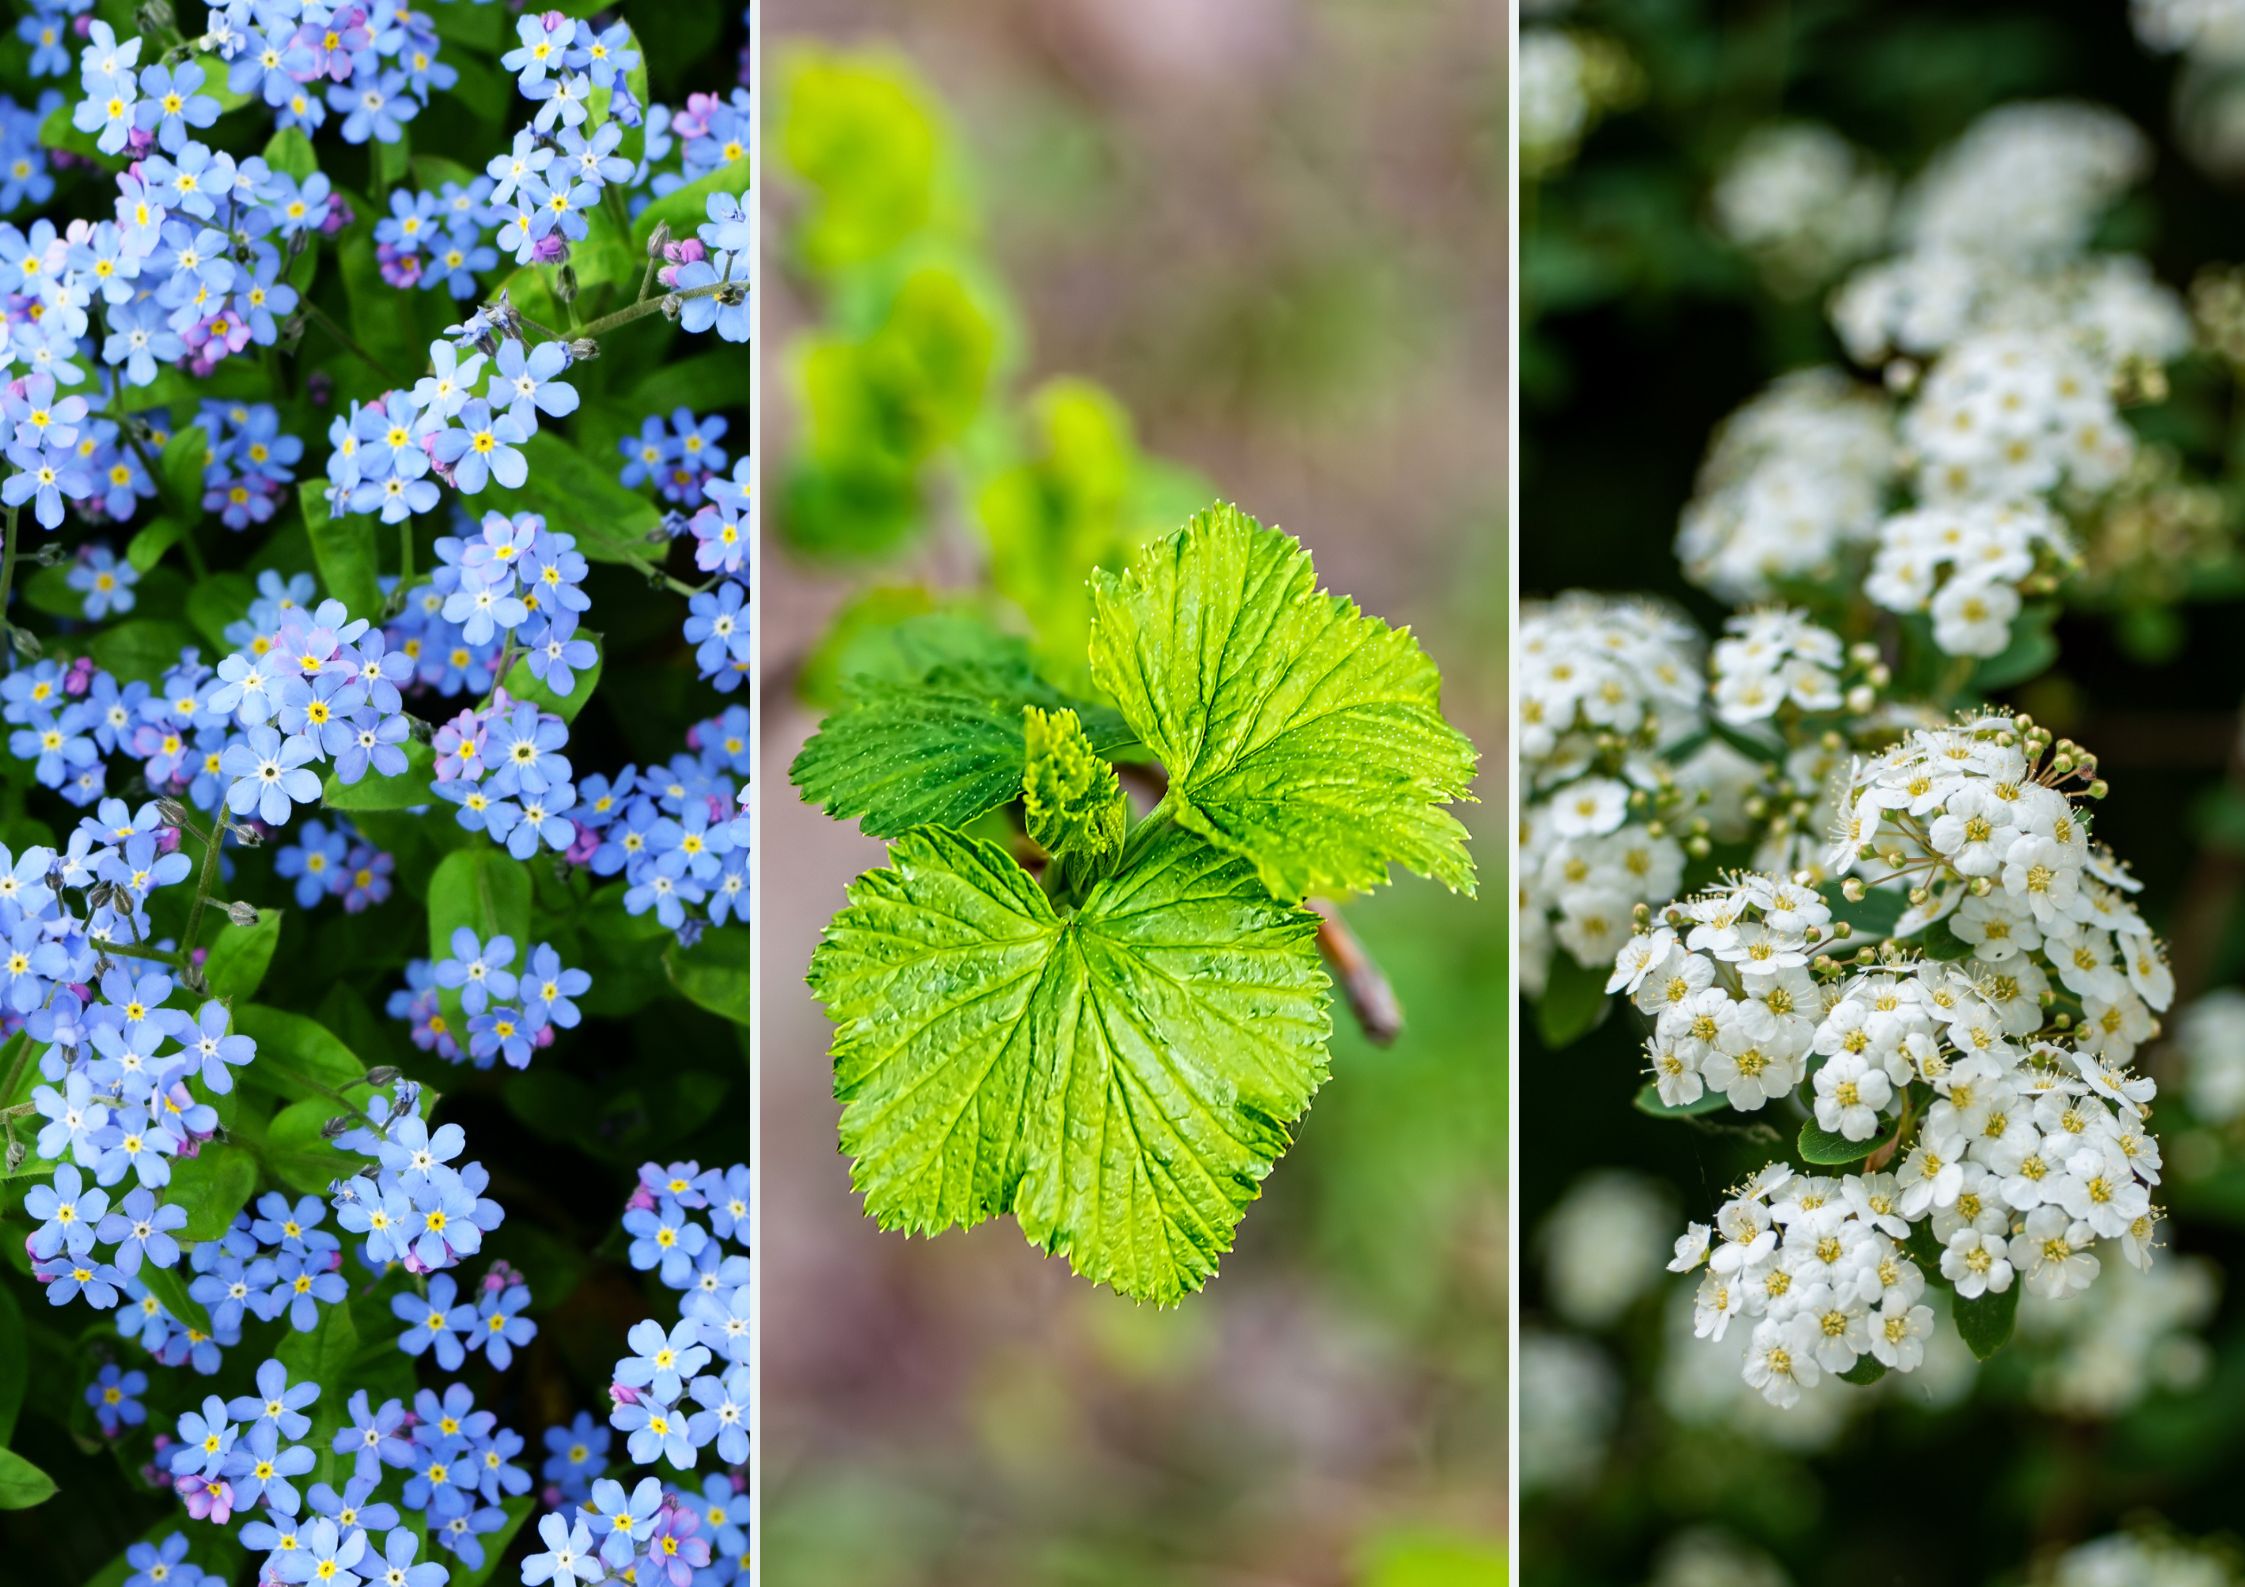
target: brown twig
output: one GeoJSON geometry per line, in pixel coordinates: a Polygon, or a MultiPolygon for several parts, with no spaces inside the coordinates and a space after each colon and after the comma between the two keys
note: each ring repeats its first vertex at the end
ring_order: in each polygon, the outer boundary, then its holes
{"type": "Polygon", "coordinates": [[[1321,918],[1316,943],[1333,969],[1352,1011],[1367,1039],[1379,1046],[1389,1046],[1401,1033],[1404,1022],[1402,1007],[1388,979],[1341,916],[1338,905],[1329,901],[1312,899],[1309,906],[1321,918]]]}

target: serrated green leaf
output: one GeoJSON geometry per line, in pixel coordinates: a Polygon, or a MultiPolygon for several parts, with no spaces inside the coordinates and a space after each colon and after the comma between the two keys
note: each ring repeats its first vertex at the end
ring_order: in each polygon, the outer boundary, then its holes
{"type": "Polygon", "coordinates": [[[1326,1073],[1327,981],[1315,945],[1316,917],[1270,900],[1249,866],[1172,827],[1063,917],[1029,875],[998,845],[929,827],[894,843],[890,867],[860,876],[813,957],[808,980],[837,1027],[833,1045],[841,1140],[869,1213],[884,1227],[933,1232],[1011,1211],[1031,1244],[1065,1257],[1079,1274],[1138,1298],[1170,1303],[1203,1286],[1326,1073]]]}
{"type": "Polygon", "coordinates": [[[840,609],[798,673],[798,694],[808,703],[825,711],[843,704],[850,681],[862,677],[901,683],[922,679],[943,665],[967,663],[1031,665],[1026,642],[993,626],[987,618],[955,604],[941,604],[936,593],[920,585],[875,585],[857,591],[840,609]]]}
{"type": "MultiPolygon", "coordinates": [[[[961,826],[1018,795],[1027,751],[1024,708],[1062,709],[1073,704],[1035,674],[1023,658],[1001,662],[945,665],[917,682],[897,683],[866,676],[846,683],[847,703],[824,721],[793,762],[789,776],[804,797],[838,819],[857,819],[868,835],[890,837],[926,824],[961,826]]],[[[1084,731],[1105,754],[1130,742],[1130,734],[1112,712],[1079,706],[1084,731]]]]}
{"type": "Polygon", "coordinates": [[[0,1448],[0,1512],[32,1508],[44,1502],[58,1490],[55,1482],[41,1469],[11,1450],[0,1448]]]}
{"type": "Polygon", "coordinates": [[[164,1194],[164,1201],[187,1210],[187,1221],[177,1234],[182,1243],[214,1240],[223,1235],[254,1192],[258,1164],[248,1151],[224,1141],[204,1142],[194,1157],[182,1158],[173,1166],[171,1181],[164,1194]]]}
{"type": "Polygon", "coordinates": [[[2004,1292],[1985,1294],[1977,1298],[1955,1297],[1952,1309],[1958,1333],[1978,1360],[1985,1361],[1998,1352],[2010,1339],[2015,1324],[2022,1282],[2016,1280],[2004,1292]]]}
{"type": "Polygon", "coordinates": [[[298,487],[298,497],[319,578],[330,596],[342,602],[351,616],[374,620],[384,606],[378,576],[377,517],[368,513],[347,513],[339,518],[331,514],[324,478],[304,480],[298,487]]]}
{"type": "Polygon", "coordinates": [[[751,1023],[751,934],[746,926],[707,929],[690,949],[673,942],[663,953],[663,963],[673,987],[698,1006],[744,1027],[751,1023]]]}
{"type": "Polygon", "coordinates": [[[1079,888],[1107,873],[1121,852],[1129,811],[1114,767],[1094,750],[1073,710],[1048,711],[1032,706],[1025,708],[1026,763],[1022,784],[1026,833],[1061,865],[1072,887],[1079,888]]]}
{"type": "Polygon", "coordinates": [[[1796,1147],[1804,1161],[1814,1165],[1833,1166],[1857,1162],[1869,1156],[1887,1142],[1884,1132],[1875,1132],[1872,1137],[1861,1141],[1852,1141],[1834,1132],[1825,1130],[1812,1120],[1802,1125],[1796,1147]]]}
{"type": "Polygon", "coordinates": [[[256,1042],[256,1057],[237,1072],[242,1082],[269,1093],[292,1098],[322,1097],[332,1104],[332,1095],[364,1080],[365,1066],[341,1040],[311,1018],[253,1002],[234,1008],[234,1029],[256,1042]]]}
{"type": "Polygon", "coordinates": [[[1125,575],[1094,572],[1093,677],[1170,775],[1169,803],[1181,824],[1253,862],[1271,890],[1283,897],[1364,890],[1385,883],[1393,863],[1471,895],[1475,877],[1463,827],[1444,806],[1468,797],[1476,753],[1440,716],[1440,676],[1410,633],[1363,615],[1351,600],[1319,592],[1311,558],[1294,540],[1221,503],[1144,552],[1125,575]]]}
{"type": "Polygon", "coordinates": [[[246,1002],[256,994],[276,951],[283,912],[277,909],[261,910],[255,923],[245,927],[225,921],[207,956],[202,970],[211,995],[235,1003],[246,1002]]]}
{"type": "Polygon", "coordinates": [[[392,811],[418,808],[439,803],[432,790],[436,755],[429,742],[410,738],[401,746],[407,759],[406,770],[393,776],[365,775],[357,783],[345,784],[332,772],[323,782],[322,805],[328,808],[347,812],[392,811]]]}

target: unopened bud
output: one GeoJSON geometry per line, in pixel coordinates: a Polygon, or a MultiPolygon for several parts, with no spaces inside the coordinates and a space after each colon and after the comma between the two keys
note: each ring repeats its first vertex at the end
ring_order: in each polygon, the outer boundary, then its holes
{"type": "Polygon", "coordinates": [[[592,338],[578,338],[568,343],[568,351],[572,362],[585,362],[598,358],[601,350],[599,342],[592,338]]]}
{"type": "Polygon", "coordinates": [[[578,280],[572,264],[565,263],[559,268],[554,279],[554,294],[561,303],[566,304],[573,302],[579,291],[578,280]]]}
{"type": "Polygon", "coordinates": [[[667,221],[659,222],[651,235],[645,251],[649,258],[661,258],[672,238],[671,227],[667,221]]]}
{"type": "Polygon", "coordinates": [[[225,911],[228,919],[233,925],[244,928],[253,927],[258,923],[259,913],[256,906],[245,901],[235,901],[225,905],[225,911]]]}
{"type": "Polygon", "coordinates": [[[396,1081],[400,1076],[401,1072],[396,1066],[382,1065],[368,1071],[364,1078],[366,1084],[376,1088],[384,1087],[396,1081]]]}
{"type": "Polygon", "coordinates": [[[184,803],[169,797],[157,800],[157,806],[160,818],[165,825],[176,828],[183,828],[189,824],[190,813],[184,803]]]}
{"type": "Polygon", "coordinates": [[[327,1120],[322,1128],[322,1137],[332,1141],[353,1128],[354,1121],[350,1116],[336,1116],[327,1120]]]}

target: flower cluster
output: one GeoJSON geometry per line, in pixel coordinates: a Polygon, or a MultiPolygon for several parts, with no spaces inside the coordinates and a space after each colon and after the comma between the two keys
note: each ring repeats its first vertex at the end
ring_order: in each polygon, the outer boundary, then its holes
{"type": "MultiPolygon", "coordinates": [[[[750,1281],[750,1174],[744,1166],[707,1169],[685,1162],[644,1165],[623,1219],[631,1263],[683,1297],[674,1323],[649,1317],[628,1332],[629,1354],[615,1365],[610,1424],[622,1434],[632,1463],[691,1472],[705,1449],[737,1473],[749,1456],[754,1301],[750,1281]]],[[[607,1434],[587,1421],[558,1440],[549,1435],[552,1510],[538,1525],[544,1550],[525,1561],[524,1582],[591,1583],[654,1568],[655,1579],[685,1587],[715,1563],[721,1582],[746,1568],[745,1507],[738,1475],[712,1475],[700,1489],[671,1487],[659,1476],[643,1477],[631,1488],[612,1478],[587,1481],[588,1470],[606,1450],[607,1434]]]]}
{"type": "Polygon", "coordinates": [[[660,923],[691,942],[703,926],[749,919],[749,816],[746,810],[750,753],[747,709],[737,705],[690,731],[687,752],[645,769],[628,765],[612,777],[587,777],[577,811],[578,837],[568,857],[589,866],[595,876],[621,876],[627,884],[624,906],[633,915],[653,912],[660,923]]]}
{"type": "Polygon", "coordinates": [[[1732,155],[1712,193],[1713,216],[1720,232],[1752,257],[1780,292],[1802,294],[1827,282],[1840,269],[1873,252],[1886,236],[1894,197],[1892,178],[1832,129],[1810,122],[1771,123],[1751,131],[1732,155]]]}
{"type": "Polygon", "coordinates": [[[2172,1045],[2182,1060],[2182,1095],[2196,1121],[2225,1126],[2245,1116],[2245,991],[2227,988],[2212,991],[2190,1003],[2175,1020],[2172,1045]]]}
{"type": "Polygon", "coordinates": [[[1571,595],[1549,603],[1528,603],[1522,608],[1517,693],[1525,800],[1522,814],[1520,926],[1524,980],[1539,985],[1554,940],[1583,966],[1605,963],[1628,935],[1634,906],[1671,897],[1682,877],[1687,847],[1670,820],[1681,809],[1671,775],[1654,753],[1698,728],[1704,688],[1696,637],[1679,616],[1654,604],[1571,595]]]}
{"type": "Polygon", "coordinates": [[[2088,815],[2076,799],[2101,797],[2095,757],[2019,715],[1970,717],[1953,728],[1914,731],[1890,750],[1856,764],[1848,778],[1840,822],[1827,858],[1858,893],[1866,882],[1908,886],[1909,908],[1896,928],[1898,936],[1937,927],[1952,952],[1977,960],[2023,1009],[2051,1008],[2050,1028],[2076,1044],[2084,1059],[2124,1067],[2155,1030],[2175,991],[2163,946],[2128,898],[2140,885],[2105,848],[2090,841],[2088,815]]]}
{"type": "Polygon", "coordinates": [[[1844,709],[1857,717],[1870,713],[1885,672],[1874,654],[1851,653],[1838,636],[1795,609],[1770,608],[1733,615],[1711,655],[1711,711],[1722,722],[1741,727],[1787,714],[1827,715],[1844,709]]]}
{"type": "Polygon", "coordinates": [[[417,1275],[455,1266],[480,1250],[484,1235],[500,1226],[505,1211],[485,1194],[490,1176],[479,1161],[452,1166],[465,1148],[465,1135],[457,1124],[446,1123],[432,1131],[420,1113],[420,1087],[398,1079],[387,1094],[374,1096],[356,1123],[333,1138],[338,1151],[368,1160],[334,1183],[331,1196],[340,1229],[362,1237],[359,1260],[376,1270],[394,1262],[417,1275]]]}
{"type": "Polygon", "coordinates": [[[2071,554],[2064,525],[2037,500],[2025,497],[2012,506],[1988,499],[1938,503],[1893,516],[1881,524],[1878,547],[1863,586],[1866,596],[1888,610],[1929,615],[1935,645],[1952,656],[1989,657],[2005,650],[2022,606],[2022,592],[2051,587],[2055,572],[2071,554]]]}
{"type": "Polygon", "coordinates": [[[555,947],[542,942],[531,949],[525,969],[515,972],[517,945],[503,935],[482,943],[464,926],[451,939],[452,956],[436,963],[417,958],[406,965],[407,986],[390,996],[388,1014],[411,1025],[414,1044],[452,1063],[471,1062],[478,1068],[489,1068],[502,1059],[512,1068],[526,1068],[534,1051],[552,1044],[557,1030],[574,1027],[582,1017],[574,1000],[591,988],[589,973],[564,966],[555,947]],[[457,991],[461,1010],[468,1016],[465,1051],[442,1009],[442,992],[457,991]]]}
{"type": "Polygon", "coordinates": [[[359,837],[345,820],[337,818],[332,827],[319,820],[307,820],[296,832],[294,842],[275,852],[276,875],[295,882],[294,896],[299,908],[311,910],[328,898],[340,899],[344,911],[356,914],[389,898],[395,858],[359,837]]]}
{"type": "Polygon", "coordinates": [[[619,477],[626,489],[652,485],[663,500],[691,509],[703,504],[707,484],[725,468],[728,455],[721,444],[728,426],[723,416],[696,417],[689,409],[680,407],[666,420],[659,415],[646,418],[637,437],[626,436],[617,443],[625,461],[619,477]]]}

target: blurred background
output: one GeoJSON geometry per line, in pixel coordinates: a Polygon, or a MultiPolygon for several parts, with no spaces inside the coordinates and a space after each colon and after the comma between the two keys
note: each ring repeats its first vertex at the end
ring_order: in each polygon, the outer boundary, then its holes
{"type": "MultiPolygon", "coordinates": [[[[2130,1526],[2212,1535],[2238,1527],[2234,1478],[2245,1444],[2245,1307],[2220,1273],[2245,1255],[2235,1117],[2193,1089],[2212,1068],[2245,1060],[2245,1023],[2217,996],[2219,1018],[2180,1022],[2150,1061],[2161,1082],[2171,1246],[2147,1283],[2118,1284],[2066,1327],[2037,1328],[2024,1308],[2021,1338],[1977,1373],[1946,1326],[1924,1372],[1863,1391],[1814,1392],[1790,1414],[1770,1411],[1689,1331],[1689,1282],[1661,1272],[1673,1238],[1772,1153],[1769,1145],[1632,1111],[1642,1029],[1625,1011],[1559,1054],[1522,1035],[1523,1572],[1538,1587],[2060,1582],[2240,1581],[2233,1544],[2186,1571],[2065,1575],[2070,1546],[2130,1526]],[[1922,1514],[1925,1536],[1897,1536],[1897,1513],[1922,1514]]],[[[1522,201],[1521,584],[1525,598],[1572,588],[1658,593],[1713,633],[1728,608],[1683,581],[1672,541],[1715,425],[1785,369],[1847,361],[1824,316],[1829,290],[1852,259],[1847,223],[1828,207],[1802,232],[1824,255],[1719,219],[1719,192],[1760,131],[1779,121],[1824,123],[1849,142],[1872,177],[1901,184],[1985,109],[2018,98],[2074,97],[2114,107],[2153,140],[2151,176],[2107,217],[2097,244],[2146,254],[2158,279],[2186,290],[2204,266],[2245,256],[2238,62],[2147,50],[2125,5],[1614,0],[1526,7],[1521,114],[1540,131],[1522,201]]],[[[2014,700],[2097,750],[2116,791],[2097,828],[2146,882],[2146,910],[2197,988],[2235,987],[2245,966],[2245,914],[2237,907],[2242,800],[2237,775],[2238,416],[2229,374],[2206,359],[2175,371],[2175,401],[2129,415],[2146,437],[2220,466],[2187,554],[2155,542],[2092,577],[2094,612],[2069,599],[2056,666],[2014,700]]]]}
{"type": "MultiPolygon", "coordinates": [[[[763,964],[763,1571],[771,1584],[1129,1583],[1463,1586],[1501,1580],[1506,1494],[1504,839],[1505,15],[1481,0],[1152,0],[1125,8],[1084,0],[773,1],[765,6],[763,352],[767,544],[758,587],[764,663],[763,964]],[[836,614],[926,603],[984,582],[984,549],[1006,530],[996,476],[1066,483],[1086,429],[1123,472],[1128,503],[1093,548],[1162,533],[1220,493],[1302,538],[1328,584],[1418,631],[1446,677],[1445,712],[1482,746],[1479,905],[1407,881],[1351,909],[1351,920],[1402,996],[1410,1025],[1392,1049],[1373,1049],[1338,1009],[1334,1073],[1210,1290],[1168,1313],[1131,1305],[1038,1257],[1008,1219],[929,1242],[882,1234],[864,1219],[836,1146],[826,1021],[799,980],[822,926],[881,847],[793,799],[784,770],[817,721],[836,614]],[[876,264],[899,231],[951,295],[922,292],[914,342],[876,264]],[[870,348],[846,380],[823,357],[870,348]]],[[[1057,536],[1049,566],[1072,580],[1084,540],[1057,536]]]]}

